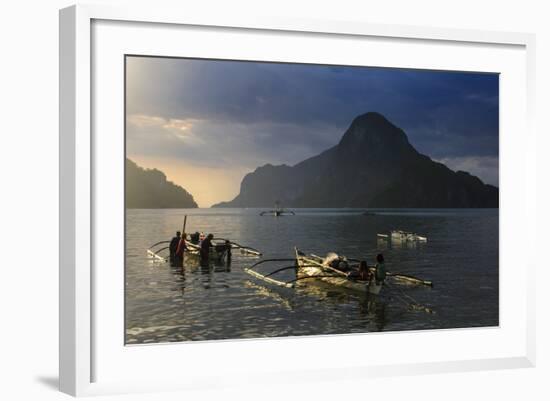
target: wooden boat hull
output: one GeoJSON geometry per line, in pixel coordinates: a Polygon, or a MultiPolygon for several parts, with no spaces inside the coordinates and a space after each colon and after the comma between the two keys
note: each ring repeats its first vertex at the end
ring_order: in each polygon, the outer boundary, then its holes
{"type": "MultiPolygon", "coordinates": [[[[335,286],[362,293],[369,293],[375,295],[379,294],[383,285],[377,285],[374,280],[370,281],[358,280],[351,280],[343,275],[340,277],[335,275],[328,277],[320,277],[316,279],[335,286]]],[[[296,249],[296,259],[298,267],[298,274],[302,276],[309,276],[311,277],[320,276],[329,272],[329,268],[323,264],[322,258],[312,255],[305,256],[300,254],[300,252],[296,249]]]]}

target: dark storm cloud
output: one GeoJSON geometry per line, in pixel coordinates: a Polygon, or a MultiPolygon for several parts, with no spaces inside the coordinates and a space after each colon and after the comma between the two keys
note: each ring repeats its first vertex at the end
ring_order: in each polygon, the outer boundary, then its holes
{"type": "Polygon", "coordinates": [[[439,160],[468,160],[498,158],[498,75],[487,74],[351,67],[155,58],[128,58],[128,79],[127,108],[128,116],[139,115],[164,119],[161,129],[153,124],[146,128],[128,123],[128,147],[135,152],[182,157],[204,163],[239,161],[241,165],[253,167],[259,163],[296,163],[336,144],[355,116],[370,111],[378,111],[406,132],[410,141],[420,152],[439,160]],[[170,126],[170,121],[192,121],[184,131],[170,126]],[[205,153],[205,144],[210,151],[205,153]]]}

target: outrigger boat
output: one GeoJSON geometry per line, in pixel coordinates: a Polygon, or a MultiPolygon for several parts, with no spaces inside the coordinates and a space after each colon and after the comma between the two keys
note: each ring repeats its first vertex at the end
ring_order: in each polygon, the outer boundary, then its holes
{"type": "Polygon", "coordinates": [[[263,211],[260,213],[260,216],[273,215],[271,216],[279,217],[285,215],[295,215],[295,212],[294,212],[290,210],[284,210],[286,209],[280,207],[279,202],[276,202],[275,207],[273,210],[263,211]]]}
{"type": "MultiPolygon", "coordinates": [[[[169,246],[164,246],[160,247],[161,245],[165,245],[170,243],[172,241],[160,241],[150,246],[146,251],[148,257],[154,261],[159,262],[167,262],[168,258],[162,255],[169,253],[169,246]]],[[[200,257],[200,246],[186,239],[185,241],[187,248],[185,252],[186,256],[200,257]]],[[[216,250],[214,245],[210,251],[210,260],[217,262],[222,261],[228,250],[219,248],[220,249],[216,250]]]]}
{"type": "MultiPolygon", "coordinates": [[[[258,257],[262,255],[261,252],[253,248],[244,246],[232,241],[221,238],[214,238],[212,241],[212,246],[210,250],[209,260],[220,263],[225,260],[230,250],[234,249],[238,249],[242,255],[253,256],[258,257]]],[[[163,252],[169,252],[169,246],[158,247],[162,245],[171,243],[169,241],[160,241],[149,247],[146,251],[149,258],[159,262],[166,262],[168,261],[167,257],[163,256],[163,252]]],[[[198,242],[192,241],[186,238],[185,242],[187,247],[184,255],[200,258],[200,243],[198,242]]]]}
{"type": "MultiPolygon", "coordinates": [[[[235,242],[222,238],[213,238],[211,241],[212,245],[210,248],[209,260],[216,262],[222,262],[227,256],[232,249],[239,249],[242,255],[261,256],[261,252],[253,248],[241,245],[235,242]]],[[[187,248],[185,251],[185,255],[200,258],[200,248],[201,234],[197,232],[186,236],[185,241],[187,248]]],[[[169,250],[169,246],[164,246],[160,248],[156,248],[160,245],[168,244],[172,241],[161,241],[152,245],[146,250],[148,257],[156,261],[163,262],[167,262],[167,258],[161,255],[161,252],[169,250]]],[[[185,233],[187,221],[187,216],[185,214],[182,232],[185,233]]]]}
{"type": "MultiPolygon", "coordinates": [[[[361,280],[352,275],[333,267],[326,263],[327,259],[313,254],[308,255],[295,248],[295,259],[268,259],[258,262],[250,267],[244,269],[245,272],[257,278],[272,284],[288,288],[294,288],[298,282],[316,279],[328,284],[350,290],[363,293],[377,295],[380,293],[385,283],[376,283],[375,279],[367,280],[361,280]],[[255,267],[263,263],[273,261],[288,261],[295,261],[294,266],[289,266],[278,269],[268,274],[262,274],[255,270],[255,267]],[[288,281],[284,281],[278,280],[272,277],[276,273],[293,268],[296,270],[296,278],[288,281]]],[[[399,281],[417,285],[433,286],[433,282],[403,274],[387,272],[386,277],[399,282],[399,281]]],[[[374,273],[375,267],[369,266],[370,273],[374,273]]],[[[352,262],[360,262],[356,259],[346,259],[352,262]]],[[[357,263],[356,265],[350,265],[351,269],[359,267],[357,263]]]]}
{"type": "Polygon", "coordinates": [[[281,209],[277,210],[276,208],[275,210],[263,211],[260,214],[260,216],[264,216],[269,215],[273,216],[278,217],[285,215],[285,214],[290,215],[295,215],[295,212],[281,209]]]}

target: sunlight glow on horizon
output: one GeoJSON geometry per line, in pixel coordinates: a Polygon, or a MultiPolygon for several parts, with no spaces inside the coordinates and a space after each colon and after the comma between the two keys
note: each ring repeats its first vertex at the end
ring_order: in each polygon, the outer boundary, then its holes
{"type": "Polygon", "coordinates": [[[143,168],[148,169],[156,169],[162,171],[166,176],[168,181],[180,186],[192,195],[199,208],[208,208],[217,203],[231,200],[238,195],[242,178],[251,171],[241,168],[213,168],[193,166],[180,159],[156,158],[144,157],[128,154],[127,157],[143,168]]]}

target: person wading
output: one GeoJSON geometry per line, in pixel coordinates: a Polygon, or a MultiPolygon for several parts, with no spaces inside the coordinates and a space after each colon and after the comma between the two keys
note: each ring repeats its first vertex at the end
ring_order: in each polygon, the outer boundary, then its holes
{"type": "Polygon", "coordinates": [[[210,249],[212,245],[213,234],[208,234],[208,236],[203,240],[202,241],[200,245],[200,257],[201,265],[205,266],[209,264],[210,249]]]}
{"type": "Polygon", "coordinates": [[[185,241],[186,235],[187,234],[183,233],[176,249],[175,256],[175,267],[183,267],[184,255],[184,253],[187,248],[185,241]]]}
{"type": "Polygon", "coordinates": [[[176,265],[176,251],[180,241],[181,237],[181,232],[177,230],[176,236],[172,238],[169,246],[170,256],[170,265],[173,267],[177,266],[176,265]]]}
{"type": "Polygon", "coordinates": [[[375,275],[376,284],[379,285],[384,282],[384,281],[386,277],[386,270],[384,260],[384,258],[382,254],[378,254],[376,258],[375,275]]]}
{"type": "Polygon", "coordinates": [[[232,249],[231,242],[228,240],[226,240],[225,243],[227,259],[227,262],[228,266],[231,262],[232,254],[232,249]]]}

